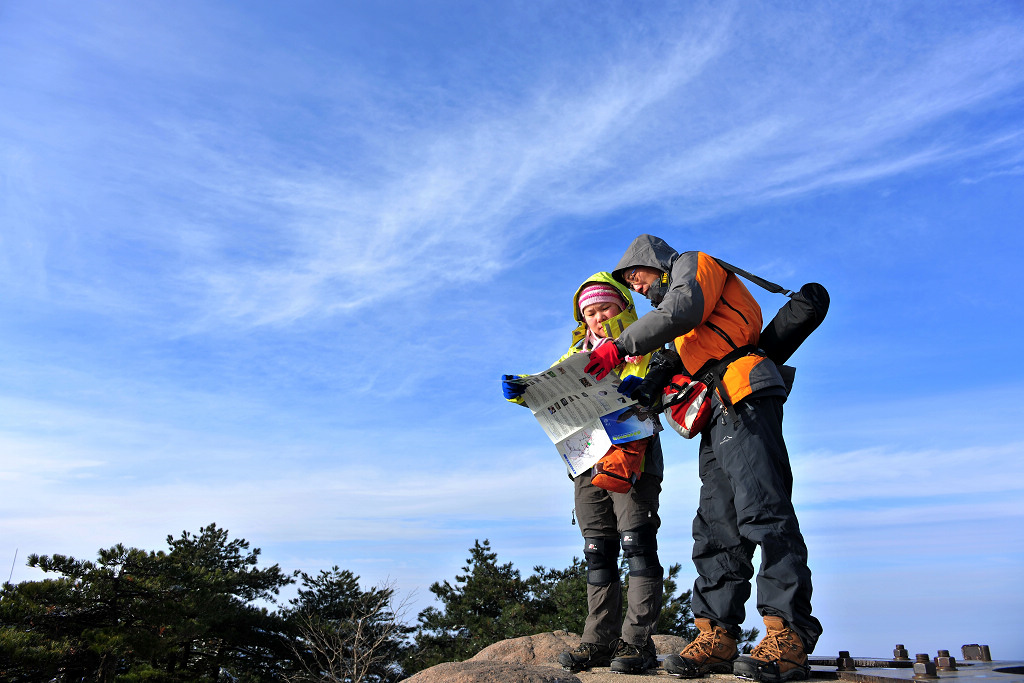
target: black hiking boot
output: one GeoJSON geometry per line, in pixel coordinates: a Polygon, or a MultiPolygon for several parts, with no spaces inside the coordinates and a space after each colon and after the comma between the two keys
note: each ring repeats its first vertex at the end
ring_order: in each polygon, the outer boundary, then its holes
{"type": "Polygon", "coordinates": [[[613,651],[612,646],[583,642],[577,647],[571,651],[561,653],[558,657],[558,662],[567,670],[575,672],[584,670],[596,666],[606,666],[610,664],[613,651]]]}
{"type": "Polygon", "coordinates": [[[614,673],[641,674],[650,669],[657,668],[659,665],[656,654],[656,649],[652,639],[648,638],[647,642],[642,646],[636,646],[620,640],[610,666],[610,671],[614,673]]]}

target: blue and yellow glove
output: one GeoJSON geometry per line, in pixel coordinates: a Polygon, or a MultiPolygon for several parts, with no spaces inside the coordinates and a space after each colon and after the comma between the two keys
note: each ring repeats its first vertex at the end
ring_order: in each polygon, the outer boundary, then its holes
{"type": "Polygon", "coordinates": [[[502,389],[504,397],[508,400],[514,400],[520,397],[526,391],[526,385],[519,380],[525,375],[512,375],[506,374],[502,376],[502,389]]]}
{"type": "Polygon", "coordinates": [[[630,398],[633,398],[632,394],[643,382],[643,378],[633,375],[628,375],[624,378],[623,378],[617,389],[618,393],[622,394],[630,398]]]}

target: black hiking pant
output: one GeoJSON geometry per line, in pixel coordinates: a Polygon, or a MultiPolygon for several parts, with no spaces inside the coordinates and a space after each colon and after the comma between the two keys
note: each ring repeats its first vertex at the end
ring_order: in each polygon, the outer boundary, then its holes
{"type": "Polygon", "coordinates": [[[699,506],[693,525],[693,558],[698,575],[692,594],[692,610],[695,616],[712,619],[737,636],[744,619],[744,605],[750,594],[755,546],[761,548],[761,565],[757,575],[757,608],[760,614],[780,616],[802,638],[806,652],[811,653],[821,632],[821,624],[811,614],[811,574],[807,564],[807,551],[791,500],[793,480],[787,449],[782,435],[783,397],[753,395],[729,409],[701,433],[699,472],[702,483],[699,506]]]}

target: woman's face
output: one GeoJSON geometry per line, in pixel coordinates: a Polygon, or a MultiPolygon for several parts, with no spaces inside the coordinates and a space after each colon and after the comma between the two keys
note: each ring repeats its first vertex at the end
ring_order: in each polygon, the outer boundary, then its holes
{"type": "Polygon", "coordinates": [[[607,336],[601,323],[614,317],[623,311],[618,304],[605,302],[600,302],[586,306],[582,311],[587,326],[591,333],[598,337],[603,338],[607,336]]]}

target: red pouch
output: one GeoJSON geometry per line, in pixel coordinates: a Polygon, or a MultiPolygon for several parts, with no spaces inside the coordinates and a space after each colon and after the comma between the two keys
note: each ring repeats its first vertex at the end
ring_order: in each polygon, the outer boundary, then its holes
{"type": "Polygon", "coordinates": [[[689,439],[700,433],[709,422],[711,415],[711,397],[708,386],[704,382],[696,381],[685,375],[675,375],[663,392],[662,402],[666,419],[670,426],[683,437],[689,439]]]}
{"type": "Polygon", "coordinates": [[[649,440],[646,438],[611,446],[604,456],[593,466],[591,483],[606,490],[621,493],[629,492],[641,473],[641,469],[649,440]]]}

